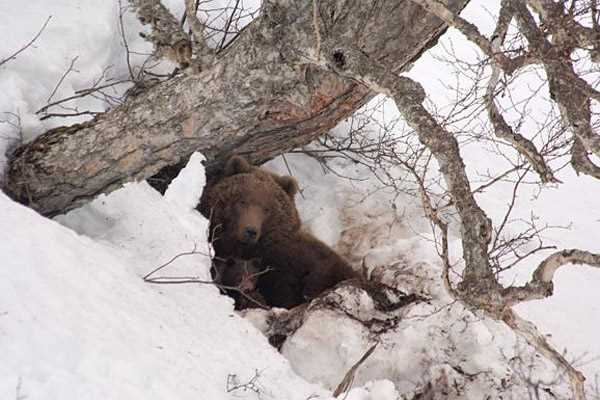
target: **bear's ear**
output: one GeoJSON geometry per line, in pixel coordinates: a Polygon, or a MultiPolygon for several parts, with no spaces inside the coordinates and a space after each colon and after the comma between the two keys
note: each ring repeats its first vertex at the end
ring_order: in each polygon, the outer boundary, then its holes
{"type": "Polygon", "coordinates": [[[247,173],[252,172],[253,168],[243,157],[236,155],[230,157],[225,165],[224,170],[224,177],[226,177],[242,173],[247,173]]]}
{"type": "Polygon", "coordinates": [[[274,178],[276,183],[283,188],[284,191],[293,199],[295,195],[299,190],[299,187],[297,181],[294,177],[290,176],[275,176],[274,178]]]}

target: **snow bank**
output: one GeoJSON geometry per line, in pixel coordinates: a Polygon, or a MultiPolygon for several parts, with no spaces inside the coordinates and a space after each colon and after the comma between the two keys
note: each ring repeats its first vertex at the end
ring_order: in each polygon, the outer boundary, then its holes
{"type": "MultiPolygon", "coordinates": [[[[199,193],[182,189],[188,187],[197,188],[203,177],[201,157],[195,156],[164,198],[145,183],[133,183],[57,219],[60,223],[43,218],[31,210],[14,203],[0,192],[0,226],[11,228],[0,231],[0,253],[3,257],[0,272],[0,353],[4,356],[0,368],[0,398],[57,399],[204,399],[255,398],[251,387],[227,392],[235,382],[242,384],[259,372],[254,388],[269,398],[282,399],[305,399],[312,394],[324,394],[323,390],[298,378],[285,360],[254,327],[234,313],[231,299],[219,294],[215,287],[208,285],[152,285],[143,281],[141,277],[179,253],[192,250],[195,245],[200,253],[208,251],[206,240],[207,221],[192,209],[195,204],[189,201],[199,193]]],[[[209,260],[203,253],[179,258],[162,271],[163,275],[196,277],[209,280],[209,260]]]]}
{"type": "MultiPolygon", "coordinates": [[[[373,380],[388,379],[403,394],[417,393],[428,382],[455,382],[456,386],[449,398],[482,398],[486,395],[511,398],[527,398],[546,387],[558,398],[569,398],[570,394],[562,373],[550,365],[503,324],[472,313],[451,300],[442,285],[440,262],[430,240],[430,228],[424,219],[416,199],[377,189],[373,179],[365,180],[370,173],[350,163],[338,162],[331,165],[339,174],[353,179],[338,178],[324,172],[315,160],[306,155],[286,155],[287,167],[280,157],[266,165],[275,172],[288,173],[287,165],[301,183],[301,188],[310,192],[311,196],[297,196],[296,201],[303,217],[309,216],[309,227],[318,237],[340,238],[333,244],[359,268],[364,260],[368,269],[383,276],[385,281],[409,293],[418,293],[431,300],[411,307],[387,331],[376,334],[355,319],[347,318],[346,312],[355,308],[365,322],[382,316],[374,313],[367,297],[346,297],[343,313],[335,310],[318,310],[311,312],[301,328],[283,345],[282,352],[290,361],[295,371],[310,381],[318,382],[331,389],[335,388],[347,371],[376,340],[380,345],[358,371],[354,384],[361,386],[373,380]]],[[[566,293],[559,304],[553,298],[521,306],[519,311],[543,326],[552,325],[552,332],[559,337],[558,348],[569,347],[576,355],[586,354],[584,361],[593,360],[593,354],[598,354],[594,325],[596,291],[590,290],[583,293],[590,302],[578,307],[580,318],[565,315],[565,309],[573,308],[578,297],[566,293]],[[579,341],[568,340],[575,334],[579,341]],[[573,325],[580,328],[572,332],[573,325]]],[[[555,235],[545,238],[561,245],[595,246],[593,230],[597,223],[584,216],[591,208],[568,214],[588,237],[580,239],[577,231],[549,231],[555,235]]],[[[562,197],[568,202],[567,197],[572,190],[581,191],[586,182],[571,182],[567,185],[544,193],[535,199],[537,208],[547,218],[556,215],[551,211],[562,197]]],[[[579,268],[572,271],[579,281],[588,279],[593,287],[597,270],[579,268]]],[[[493,196],[486,197],[486,206],[501,206],[504,196],[495,191],[493,196]]],[[[591,377],[598,373],[597,363],[575,364],[591,377]]],[[[256,315],[250,315],[253,322],[264,332],[265,326],[256,315]]],[[[456,255],[460,243],[455,234],[450,245],[456,255]]],[[[559,274],[556,285],[568,284],[559,274]]]]}
{"type": "MultiPolygon", "coordinates": [[[[166,276],[189,276],[208,279],[206,221],[192,210],[204,182],[200,154],[195,156],[163,198],[144,183],[132,184],[52,222],[0,195],[0,353],[0,398],[48,399],[163,398],[203,399],[256,398],[258,389],[265,399],[305,399],[314,393],[326,396],[326,391],[301,379],[255,328],[232,312],[232,302],[210,285],[149,285],[141,277],[180,253],[196,249],[198,254],[180,257],[160,272],[166,276]],[[228,386],[241,385],[240,389],[227,393],[228,386]]],[[[429,241],[430,231],[417,202],[379,189],[369,173],[352,164],[341,165],[340,171],[356,180],[349,181],[324,172],[314,160],[299,154],[286,157],[303,190],[296,198],[306,227],[357,265],[364,259],[371,270],[390,265],[404,280],[394,280],[404,288],[431,296],[435,301],[413,307],[393,330],[376,338],[360,324],[328,311],[311,317],[283,349],[298,374],[332,389],[375,338],[383,343],[359,371],[356,383],[365,385],[351,390],[347,400],[387,400],[411,391],[427,380],[463,382],[476,372],[476,391],[499,386],[510,368],[515,379],[525,380],[529,364],[536,364],[536,379],[545,378],[544,365],[495,322],[479,320],[458,306],[448,307],[444,291],[439,285],[437,257],[429,241]]],[[[11,54],[34,37],[51,14],[48,25],[34,45],[0,68],[0,170],[5,166],[4,151],[22,135],[25,141],[54,126],[82,121],[86,117],[40,121],[34,112],[45,105],[62,75],[77,56],[73,70],[51,98],[56,100],[88,87],[106,72],[113,80],[128,76],[127,64],[118,29],[118,1],[58,1],[34,0],[22,3],[0,2],[0,36],[5,38],[5,53],[11,54]]],[[[567,348],[592,383],[599,373],[600,342],[597,337],[600,271],[583,268],[563,269],[557,275],[554,297],[521,305],[517,310],[540,327],[559,349],[567,348]]],[[[527,218],[532,210],[551,225],[572,225],[570,230],[549,231],[545,237],[550,245],[600,251],[600,184],[585,177],[577,177],[566,169],[558,175],[565,183],[538,193],[525,191],[518,200],[515,217],[527,218]]],[[[440,109],[453,97],[443,83],[452,73],[427,53],[417,61],[410,75],[422,83],[440,109]]],[[[130,61],[134,67],[141,64],[152,47],[137,34],[145,29],[132,14],[124,14],[128,46],[137,53],[130,61]]],[[[501,169],[503,161],[474,146],[462,149],[469,172],[501,169]]],[[[477,198],[495,222],[507,207],[506,187],[500,185],[477,198]]],[[[463,14],[488,35],[493,29],[493,20],[480,7],[498,6],[473,0],[463,14]]],[[[506,283],[525,281],[540,258],[533,257],[527,265],[505,276],[506,283]]],[[[473,49],[451,28],[440,44],[454,38],[454,50],[466,56],[473,49]]],[[[89,97],[72,104],[80,109],[104,110],[106,103],[89,97]]],[[[183,11],[183,0],[164,1],[180,17],[183,11]]],[[[289,173],[281,158],[268,165],[282,174],[289,173]]],[[[368,316],[369,302],[363,297],[357,307],[368,316]]],[[[388,120],[398,113],[388,104],[385,109],[388,120]]],[[[470,393],[464,397],[482,398],[484,393],[470,393]]],[[[113,94],[118,95],[127,88],[119,86],[113,94]]],[[[454,255],[459,244],[453,241],[454,255]]]]}

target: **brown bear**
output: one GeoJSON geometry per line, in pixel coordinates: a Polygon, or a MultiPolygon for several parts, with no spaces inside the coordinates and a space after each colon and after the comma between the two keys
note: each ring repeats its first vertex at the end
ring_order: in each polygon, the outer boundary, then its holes
{"type": "Polygon", "coordinates": [[[270,177],[289,195],[293,202],[295,195],[299,190],[298,184],[295,178],[288,176],[281,176],[266,170],[261,169],[250,164],[240,156],[235,155],[230,157],[224,168],[223,175],[225,177],[243,173],[253,173],[270,177]]]}
{"type": "Polygon", "coordinates": [[[235,303],[235,309],[240,310],[248,308],[265,307],[267,303],[259,291],[257,285],[258,279],[261,274],[262,265],[259,259],[246,260],[234,258],[223,260],[216,257],[213,261],[213,266],[211,273],[213,280],[223,292],[234,299],[235,303]]]}
{"type": "Polygon", "coordinates": [[[360,277],[346,261],[327,245],[309,233],[300,230],[293,233],[270,237],[260,243],[260,252],[263,268],[267,268],[266,272],[259,276],[257,286],[258,290],[270,306],[291,308],[313,299],[329,288],[344,280],[360,277]]]}
{"type": "Polygon", "coordinates": [[[205,188],[198,207],[200,212],[209,219],[209,239],[215,251],[215,256],[223,259],[232,258],[250,259],[256,257],[257,244],[261,239],[287,232],[297,231],[300,227],[300,218],[294,202],[294,197],[298,187],[295,178],[279,176],[252,166],[239,156],[233,156],[226,163],[222,177],[216,183],[205,188]]]}
{"type": "Polygon", "coordinates": [[[253,264],[259,271],[256,289],[267,305],[290,308],[310,300],[342,280],[358,277],[348,263],[324,243],[300,229],[301,223],[293,198],[299,188],[294,178],[277,175],[252,166],[239,156],[233,156],[226,164],[222,178],[206,188],[198,209],[210,220],[210,238],[217,258],[227,261],[219,268],[227,268],[230,282],[242,282],[247,274],[242,260],[254,259],[253,264]]]}

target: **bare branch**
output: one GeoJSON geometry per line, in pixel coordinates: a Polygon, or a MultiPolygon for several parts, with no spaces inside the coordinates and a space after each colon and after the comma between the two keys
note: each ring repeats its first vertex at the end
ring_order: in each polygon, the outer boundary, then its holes
{"type": "Polygon", "coordinates": [[[179,253],[166,262],[162,264],[144,276],[143,278],[146,282],[153,275],[157,272],[168,266],[180,257],[191,255],[195,255],[198,254],[206,257],[211,258],[211,255],[207,253],[197,251],[197,245],[195,242],[192,250],[188,252],[179,253]]]}
{"type": "Polygon", "coordinates": [[[545,298],[553,294],[553,281],[554,275],[559,268],[565,265],[585,265],[600,268],[600,254],[593,253],[577,249],[566,249],[552,254],[541,263],[534,272],[531,281],[524,286],[507,288],[502,292],[507,305],[511,305],[526,301],[545,298]]]}
{"type": "Polygon", "coordinates": [[[223,31],[223,36],[219,45],[218,48],[219,51],[223,49],[224,49],[226,42],[227,37],[232,23],[235,17],[235,15],[237,11],[241,0],[236,0],[236,2],[233,8],[233,10],[230,14],[226,24],[223,31]]]}
{"type": "Polygon", "coordinates": [[[364,354],[348,371],[345,375],[343,379],[337,387],[333,393],[333,397],[337,397],[341,394],[347,392],[351,389],[355,376],[357,370],[375,350],[379,343],[376,343],[368,349],[364,354]]]}
{"type": "Polygon", "coordinates": [[[501,0],[500,9],[497,24],[491,39],[492,47],[492,51],[497,52],[499,49],[494,48],[494,44],[503,43],[509,28],[510,23],[514,16],[514,12],[509,6],[509,0],[501,0]]]}
{"type": "Polygon", "coordinates": [[[480,281],[492,275],[487,250],[492,235],[491,222],[474,200],[456,138],[439,124],[424,107],[425,93],[421,85],[406,77],[401,77],[389,72],[386,67],[371,59],[363,53],[354,49],[341,49],[337,46],[327,54],[333,55],[329,62],[340,72],[351,76],[364,83],[373,90],[391,96],[406,121],[417,133],[420,141],[430,150],[437,160],[455,205],[461,218],[461,233],[463,245],[463,256],[466,264],[464,281],[480,281]],[[343,56],[343,63],[339,62],[343,56]]]}
{"type": "MultiPolygon", "coordinates": [[[[424,178],[418,174],[414,166],[410,165],[402,159],[397,159],[401,164],[410,171],[417,183],[418,190],[423,208],[426,216],[441,232],[441,252],[438,248],[438,254],[440,255],[443,265],[442,279],[447,291],[454,297],[457,298],[458,296],[450,280],[450,270],[451,266],[449,257],[448,242],[448,224],[440,215],[439,210],[433,207],[432,202],[424,183],[424,178]]],[[[426,174],[426,169],[424,169],[423,174],[426,174]]]]}
{"type": "Polygon", "coordinates": [[[489,117],[496,135],[512,144],[518,152],[524,155],[539,175],[543,182],[557,182],[551,171],[543,158],[530,140],[517,133],[508,125],[494,101],[496,88],[502,70],[510,74],[518,68],[523,66],[526,59],[521,57],[516,65],[512,60],[505,56],[501,50],[501,46],[512,17],[512,11],[505,0],[502,4],[501,14],[491,42],[481,34],[476,26],[448,10],[442,3],[435,0],[411,0],[417,3],[463,33],[468,39],[478,45],[481,50],[492,60],[492,75],[489,81],[485,98],[489,117]]]}
{"type": "MultiPolygon", "coordinates": [[[[471,306],[486,312],[494,318],[502,320],[561,369],[565,369],[569,375],[574,399],[584,399],[583,384],[584,378],[582,374],[571,366],[568,361],[549,345],[534,327],[522,320],[510,309],[511,305],[527,296],[534,297],[537,290],[532,286],[537,285],[547,295],[549,282],[557,268],[567,262],[586,262],[600,265],[600,256],[578,250],[572,250],[547,259],[534,276],[534,282],[523,288],[502,288],[492,273],[488,249],[492,234],[490,221],[474,199],[468,181],[456,138],[438,123],[424,107],[425,92],[419,84],[407,78],[394,75],[388,68],[353,48],[345,48],[327,43],[334,48],[324,52],[332,55],[327,61],[339,73],[357,79],[373,90],[392,97],[405,120],[416,132],[420,140],[431,152],[439,164],[441,173],[447,185],[449,193],[461,219],[460,226],[465,268],[461,282],[455,292],[460,300],[471,306]]],[[[423,205],[429,218],[438,226],[445,226],[435,222],[438,217],[424,195],[423,205]]],[[[513,196],[513,202],[516,195],[517,182],[513,196]]],[[[519,175],[519,183],[524,175],[519,175]]],[[[512,202],[508,211],[512,210],[512,202]]],[[[546,41],[542,35],[541,40],[546,41]]]]}
{"type": "Polygon", "coordinates": [[[35,36],[25,45],[15,52],[9,56],[5,58],[0,60],[0,66],[12,60],[13,60],[21,53],[31,46],[39,37],[45,29],[49,22],[52,17],[52,15],[50,15],[46,20],[41,28],[35,36]]]}
{"type": "MultiPolygon", "coordinates": [[[[545,38],[528,9],[522,2],[513,0],[511,4],[515,11],[521,30],[531,45],[540,56],[548,77],[551,96],[559,105],[563,119],[567,125],[573,129],[574,133],[584,146],[586,150],[600,156],[600,135],[593,132],[590,121],[591,117],[589,91],[584,88],[590,86],[575,73],[573,65],[568,55],[569,51],[568,38],[563,31],[559,31],[554,37],[554,45],[545,38]]],[[[581,168],[582,173],[590,168],[581,168]]],[[[581,161],[581,156],[575,158],[581,161]]]]}
{"type": "Polygon", "coordinates": [[[587,47],[595,49],[600,41],[600,31],[581,25],[570,16],[566,14],[562,3],[549,0],[527,0],[527,4],[537,13],[541,16],[542,21],[546,22],[551,29],[568,31],[569,36],[577,42],[580,47],[587,47]]]}
{"type": "Polygon", "coordinates": [[[486,55],[493,59],[498,59],[499,64],[507,64],[509,61],[504,54],[495,52],[489,40],[483,36],[475,25],[448,10],[446,6],[441,2],[434,0],[410,0],[420,5],[428,11],[432,13],[445,22],[450,26],[454,27],[466,36],[470,40],[479,46],[486,55]]]}
{"type": "Polygon", "coordinates": [[[233,392],[238,390],[247,391],[251,391],[255,393],[259,398],[262,391],[259,380],[261,376],[261,371],[255,370],[254,374],[248,381],[243,383],[239,382],[237,375],[233,374],[228,374],[227,379],[227,389],[226,387],[228,393],[233,392]]]}
{"type": "MultiPolygon", "coordinates": [[[[211,254],[197,251],[197,245],[195,242],[192,251],[179,253],[166,262],[157,267],[143,277],[143,280],[148,283],[159,284],[185,284],[192,283],[213,285],[221,289],[226,290],[235,291],[254,304],[264,309],[270,308],[255,299],[239,286],[232,286],[226,285],[210,280],[202,280],[197,277],[181,276],[174,277],[168,276],[153,277],[156,273],[170,265],[176,260],[181,257],[192,255],[201,255],[209,259],[212,258],[222,260],[217,257],[213,257],[211,254]]],[[[258,272],[248,277],[251,278],[256,278],[271,271],[270,267],[258,272]]]]}
{"type": "Polygon", "coordinates": [[[575,369],[563,355],[558,352],[549,344],[544,335],[540,334],[533,324],[523,319],[512,310],[508,308],[501,319],[520,336],[522,337],[541,354],[551,361],[556,367],[567,372],[571,385],[574,400],[585,400],[584,385],[585,377],[581,372],[575,369]]]}
{"type": "Polygon", "coordinates": [[[210,64],[213,52],[208,46],[205,38],[204,27],[197,17],[197,13],[196,0],[185,0],[187,21],[192,33],[194,40],[193,45],[193,49],[199,63],[203,65],[210,64]]]}
{"type": "Polygon", "coordinates": [[[131,54],[128,43],[126,39],[125,29],[124,25],[123,18],[124,9],[122,5],[122,0],[118,0],[119,10],[118,16],[119,24],[119,29],[123,46],[125,48],[126,56],[126,62],[130,78],[134,82],[136,79],[131,63],[130,54],[131,54]]]}
{"type": "MultiPolygon", "coordinates": [[[[494,46],[486,37],[481,34],[476,26],[450,11],[443,3],[435,0],[410,0],[421,5],[421,6],[441,19],[449,25],[454,27],[464,34],[467,38],[478,46],[483,52],[487,56],[496,63],[501,66],[506,73],[511,74],[517,69],[534,61],[530,58],[509,59],[500,49],[499,46],[494,46]]],[[[501,10],[503,18],[498,21],[501,22],[500,29],[507,29],[510,19],[509,17],[512,13],[504,2],[501,10]]],[[[493,36],[494,42],[498,41],[499,37],[493,36]]]]}
{"type": "Polygon", "coordinates": [[[50,108],[72,100],[90,95],[96,92],[121,84],[126,83],[131,81],[127,80],[119,80],[113,82],[102,85],[96,86],[86,89],[79,90],[75,92],[75,95],[64,98],[48,104],[36,111],[36,114],[44,113],[46,111],[50,108]]]}
{"type": "Polygon", "coordinates": [[[580,139],[576,137],[574,140],[573,145],[571,151],[572,156],[571,159],[571,164],[577,173],[583,173],[593,177],[600,180],[600,167],[596,165],[591,161],[583,144],[580,139]]]}
{"type": "Polygon", "coordinates": [[[152,24],[152,32],[149,34],[144,34],[143,37],[152,42],[155,48],[155,54],[157,58],[166,57],[177,62],[183,66],[187,66],[191,59],[191,46],[190,41],[186,33],[182,30],[180,25],[177,20],[166,7],[162,4],[160,0],[128,0],[137,13],[139,20],[144,24],[152,24]]]}
{"type": "Polygon", "coordinates": [[[155,284],[187,284],[194,283],[199,284],[212,285],[224,290],[228,290],[237,292],[247,300],[259,307],[265,309],[271,309],[268,306],[260,302],[249,295],[243,290],[239,287],[235,286],[224,285],[211,280],[203,280],[196,277],[172,277],[164,276],[162,277],[158,277],[145,279],[145,282],[155,284]]]}
{"type": "Polygon", "coordinates": [[[520,134],[513,131],[504,118],[495,103],[495,89],[500,77],[500,69],[495,63],[492,67],[492,75],[489,80],[485,98],[489,118],[494,128],[494,133],[499,137],[506,140],[520,153],[526,158],[538,174],[543,183],[558,182],[542,156],[531,141],[520,134]]]}
{"type": "Polygon", "coordinates": [[[81,111],[69,113],[46,113],[44,116],[40,117],[40,120],[45,120],[51,118],[59,117],[63,118],[70,117],[76,117],[85,115],[94,116],[104,113],[101,111],[91,111],[85,110],[87,111],[81,111]]]}
{"type": "Polygon", "coordinates": [[[539,266],[534,273],[534,279],[546,283],[551,282],[557,269],[562,266],[567,264],[582,265],[586,265],[600,268],[600,254],[598,254],[576,249],[568,249],[553,254],[544,260],[539,266]]]}
{"type": "Polygon", "coordinates": [[[77,56],[72,59],[70,64],[68,68],[63,74],[57,83],[55,87],[48,98],[46,102],[49,103],[54,95],[70,72],[74,71],[74,65],[77,60],[80,56],[77,56]]]}

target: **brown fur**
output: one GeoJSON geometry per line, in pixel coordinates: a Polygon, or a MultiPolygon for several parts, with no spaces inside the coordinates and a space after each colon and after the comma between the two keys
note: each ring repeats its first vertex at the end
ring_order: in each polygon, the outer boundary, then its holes
{"type": "Polygon", "coordinates": [[[282,177],[250,165],[242,157],[234,156],[227,162],[221,180],[206,188],[199,206],[200,211],[210,219],[210,236],[217,258],[229,260],[219,267],[228,271],[220,271],[227,281],[241,283],[247,275],[247,266],[240,259],[259,259],[261,262],[253,261],[253,268],[263,271],[270,268],[268,272],[261,274],[255,284],[258,291],[267,305],[290,308],[314,298],[340,281],[358,276],[348,263],[324,243],[313,236],[300,230],[300,219],[293,199],[299,188],[293,177],[282,177]]]}
{"type": "Polygon", "coordinates": [[[267,267],[272,269],[259,277],[258,284],[258,289],[269,305],[278,307],[291,308],[313,299],[327,289],[346,279],[356,278],[359,276],[346,261],[327,245],[309,233],[300,231],[287,235],[277,236],[272,240],[261,243],[260,254],[262,258],[263,268],[267,267]]]}
{"type": "Polygon", "coordinates": [[[225,166],[223,174],[225,177],[243,173],[254,173],[268,176],[274,180],[293,200],[299,189],[297,182],[292,176],[281,176],[266,170],[253,166],[240,156],[234,155],[228,161],[225,166]]]}
{"type": "Polygon", "coordinates": [[[266,301],[258,290],[257,286],[262,266],[259,259],[246,260],[238,259],[229,259],[225,261],[218,259],[213,259],[213,268],[211,271],[214,282],[220,285],[231,287],[229,288],[223,287],[221,288],[223,292],[233,298],[235,302],[235,309],[238,310],[249,308],[254,308],[266,305],[266,301]],[[230,288],[237,288],[236,290],[230,288]]]}
{"type": "Polygon", "coordinates": [[[290,233],[296,231],[300,228],[300,219],[293,200],[293,195],[286,191],[275,181],[270,173],[260,173],[254,171],[240,173],[222,178],[219,182],[205,190],[200,203],[199,209],[210,221],[210,233],[209,237],[215,250],[215,255],[222,258],[252,258],[256,256],[256,246],[261,240],[266,239],[273,235],[278,235],[282,232],[290,233]]]}

